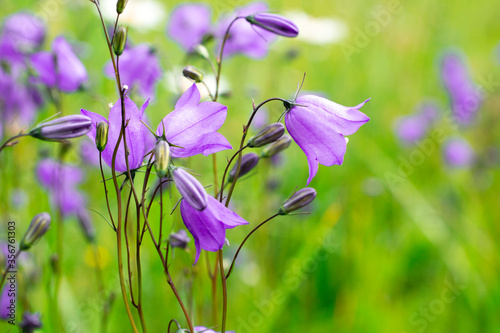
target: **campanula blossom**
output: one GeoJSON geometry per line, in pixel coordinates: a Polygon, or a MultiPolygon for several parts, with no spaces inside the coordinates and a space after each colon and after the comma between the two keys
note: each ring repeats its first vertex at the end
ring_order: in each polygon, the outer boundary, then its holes
{"type": "Polygon", "coordinates": [[[299,97],[287,106],[287,111],[285,117],[285,123],[288,130],[293,139],[305,153],[309,164],[309,177],[307,183],[308,185],[317,173],[319,164],[327,166],[338,165],[342,165],[347,143],[345,136],[355,133],[359,127],[369,121],[369,118],[359,110],[369,99],[359,105],[352,107],[346,107],[321,97],[313,95],[304,95],[299,97]]]}
{"type": "Polygon", "coordinates": [[[430,127],[435,120],[438,113],[438,107],[432,102],[426,102],[419,105],[416,113],[401,117],[396,120],[395,131],[400,140],[406,143],[414,143],[422,139],[427,133],[430,127]]]}
{"type": "Polygon", "coordinates": [[[199,211],[204,210],[207,206],[207,194],[202,184],[194,177],[182,168],[175,168],[172,173],[173,180],[178,190],[182,195],[184,200],[188,202],[191,207],[199,211]]]}
{"type": "Polygon", "coordinates": [[[463,56],[457,53],[449,52],[443,57],[441,65],[441,74],[444,85],[448,93],[454,117],[459,124],[466,125],[470,124],[473,120],[483,100],[483,95],[471,78],[463,56]]]}
{"type": "Polygon", "coordinates": [[[176,158],[193,156],[199,154],[206,156],[223,150],[232,148],[226,138],[221,134],[217,132],[223,124],[226,118],[227,112],[227,107],[217,102],[206,101],[200,103],[200,93],[195,83],[190,88],[184,92],[175,105],[175,109],[164,118],[157,128],[156,134],[160,136],[164,135],[166,139],[171,146],[171,156],[176,158]]]}
{"type": "Polygon", "coordinates": [[[450,139],[444,144],[443,151],[443,156],[446,163],[450,166],[456,168],[465,168],[470,166],[474,163],[475,159],[475,153],[473,149],[470,145],[465,139],[455,137],[450,139]]]}
{"type": "MultiPolygon", "coordinates": [[[[128,123],[125,130],[127,145],[129,150],[128,161],[130,169],[136,169],[141,165],[145,154],[145,144],[144,139],[147,129],[141,122],[144,118],[144,111],[147,107],[149,100],[144,103],[139,111],[136,105],[130,98],[126,96],[124,101],[125,109],[125,116],[128,123]]],[[[89,117],[92,121],[92,127],[87,136],[95,142],[97,124],[102,121],[107,122],[109,126],[108,133],[108,141],[106,146],[102,153],[103,160],[111,167],[113,154],[121,129],[122,121],[121,103],[119,99],[110,110],[108,120],[96,113],[81,109],[81,113],[89,117]]],[[[127,171],[124,148],[122,139],[120,143],[116,158],[115,165],[116,171],[121,172],[127,171]]]]}
{"type": "Polygon", "coordinates": [[[201,3],[191,3],[187,4],[182,4],[173,9],[168,23],[167,30],[168,35],[174,40],[181,45],[184,50],[191,53],[196,46],[202,42],[204,36],[210,32],[211,26],[210,17],[211,19],[211,11],[209,6],[201,3]]]}
{"type": "MultiPolygon", "coordinates": [[[[147,44],[141,44],[134,46],[126,47],[120,57],[118,64],[120,73],[121,83],[130,87],[136,87],[138,92],[142,97],[147,98],[155,95],[155,87],[161,77],[162,72],[157,53],[154,48],[147,44]]],[[[113,65],[110,60],[104,67],[104,72],[106,76],[112,79],[115,79],[115,74],[113,65]]]]}
{"type": "Polygon", "coordinates": [[[65,140],[82,136],[88,133],[92,127],[92,123],[90,118],[84,115],[71,115],[67,116],[61,117],[45,122],[41,123],[34,128],[29,133],[31,136],[42,140],[49,141],[65,140]]]}
{"type": "Polygon", "coordinates": [[[186,200],[182,200],[180,207],[181,215],[185,225],[194,238],[196,250],[196,256],[194,264],[198,261],[202,249],[208,251],[214,252],[223,248],[226,238],[226,229],[230,229],[240,225],[248,224],[249,223],[235,213],[231,211],[216,199],[211,196],[207,195],[207,204],[206,208],[200,211],[192,207],[186,200]]]}
{"type": "Polygon", "coordinates": [[[63,36],[59,36],[53,40],[51,52],[45,51],[36,53],[31,56],[31,64],[38,76],[38,81],[51,88],[57,88],[64,92],[73,92],[81,88],[83,84],[87,81],[88,77],[86,69],[82,63],[75,54],[71,46],[63,36]]]}
{"type": "MultiPolygon", "coordinates": [[[[224,47],[224,57],[230,56],[236,54],[243,54],[251,58],[262,58],[267,55],[270,42],[274,41],[278,37],[274,34],[251,24],[245,20],[239,18],[232,26],[229,32],[229,36],[224,47]]],[[[236,15],[243,17],[266,11],[268,10],[267,4],[260,2],[255,2],[243,7],[236,9],[236,15]]],[[[216,30],[216,36],[220,41],[219,46],[219,50],[229,25],[234,18],[234,17],[226,17],[220,20],[216,30]]]]}

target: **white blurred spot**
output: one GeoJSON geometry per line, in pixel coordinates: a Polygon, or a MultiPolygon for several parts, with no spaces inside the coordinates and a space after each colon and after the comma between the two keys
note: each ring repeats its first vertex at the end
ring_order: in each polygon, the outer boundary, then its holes
{"type": "Polygon", "coordinates": [[[261,272],[259,266],[254,262],[248,262],[250,263],[243,265],[245,266],[238,267],[240,271],[240,275],[242,282],[248,285],[253,286],[257,285],[260,281],[261,277],[261,272]]]}
{"type": "MultiPolygon", "coordinates": [[[[162,30],[166,21],[166,11],[163,5],[159,1],[151,0],[132,0],[128,2],[124,11],[120,16],[119,23],[140,29],[148,30],[160,27],[162,30]]],[[[116,19],[116,0],[100,0],[102,13],[105,19],[114,22],[116,19]]]]}
{"type": "Polygon", "coordinates": [[[284,16],[296,24],[299,29],[299,34],[297,38],[307,43],[320,45],[337,44],[347,37],[348,33],[348,26],[342,21],[337,19],[326,17],[316,17],[310,16],[303,12],[299,11],[291,11],[285,13],[284,16]]]}

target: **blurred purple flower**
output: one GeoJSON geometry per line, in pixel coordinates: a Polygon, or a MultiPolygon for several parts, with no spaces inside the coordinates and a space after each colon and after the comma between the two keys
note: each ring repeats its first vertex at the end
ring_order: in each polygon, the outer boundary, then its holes
{"type": "Polygon", "coordinates": [[[326,166],[341,165],[346,151],[346,139],[344,136],[353,134],[364,124],[369,121],[369,118],[359,110],[369,99],[358,105],[353,107],[346,107],[324,98],[312,95],[305,95],[297,98],[291,105],[285,116],[285,124],[291,136],[304,152],[307,158],[309,166],[309,177],[307,183],[308,185],[318,171],[318,165],[321,164],[326,166]]]}
{"type": "Polygon", "coordinates": [[[203,38],[211,29],[211,24],[210,20],[211,16],[211,12],[210,7],[205,4],[199,3],[180,4],[172,11],[167,28],[167,32],[170,37],[181,45],[182,48],[188,52],[191,52],[195,46],[201,43],[203,38]]]}
{"type": "Polygon", "coordinates": [[[443,148],[443,156],[445,161],[449,166],[457,168],[463,168],[471,166],[475,160],[475,154],[473,149],[470,145],[465,139],[456,137],[448,140],[445,144],[443,148]]]}
{"type": "Polygon", "coordinates": [[[22,316],[22,320],[19,324],[19,325],[23,330],[24,333],[31,333],[35,331],[35,330],[43,327],[43,325],[40,317],[41,317],[40,313],[31,313],[27,311],[25,311],[22,316]]]}
{"type": "MultiPolygon", "coordinates": [[[[202,326],[196,326],[195,328],[194,326],[195,333],[219,333],[215,331],[202,326]]],[[[226,333],[236,333],[233,331],[226,331],[226,333]]]]}
{"type": "Polygon", "coordinates": [[[196,256],[194,264],[196,264],[200,255],[201,249],[208,251],[214,252],[222,249],[225,242],[225,230],[233,228],[240,225],[248,224],[249,223],[235,213],[231,211],[216,199],[211,196],[207,195],[207,206],[204,210],[199,211],[192,207],[186,200],[182,200],[180,207],[182,218],[186,227],[192,235],[195,241],[196,251],[196,256]]]}
{"type": "MultiPolygon", "coordinates": [[[[12,282],[15,286],[13,289],[17,289],[17,279],[11,282],[7,277],[4,284],[3,288],[0,294],[0,319],[7,320],[15,319],[16,305],[16,297],[17,293],[9,291],[12,282]]],[[[8,263],[7,259],[9,254],[7,242],[0,242],[0,255],[5,259],[1,261],[5,267],[1,267],[2,270],[7,269],[7,265],[8,263]]],[[[9,270],[16,270],[16,267],[10,267],[9,266],[9,270]]],[[[14,261],[14,266],[17,264],[14,261]]]]}
{"type": "Polygon", "coordinates": [[[172,147],[171,150],[172,157],[188,157],[199,154],[206,156],[223,150],[232,148],[226,138],[221,134],[217,132],[223,124],[226,118],[227,112],[227,107],[219,103],[215,102],[207,101],[200,103],[200,92],[194,83],[179,99],[176,104],[174,111],[170,113],[164,118],[157,128],[157,135],[162,136],[165,128],[165,137],[169,144],[182,147],[183,148],[172,147]]]}
{"type": "Polygon", "coordinates": [[[45,51],[36,53],[31,56],[31,65],[38,75],[37,80],[51,88],[55,87],[64,92],[73,92],[79,89],[88,80],[87,72],[83,64],[77,57],[69,44],[62,35],[54,39],[51,52],[45,51]]]}
{"type": "Polygon", "coordinates": [[[176,247],[184,249],[186,249],[188,243],[191,239],[188,237],[187,232],[183,229],[181,229],[175,233],[171,234],[169,237],[170,246],[174,248],[176,247]]]}
{"type": "MultiPolygon", "coordinates": [[[[140,110],[130,98],[125,97],[125,116],[128,123],[125,132],[127,144],[129,150],[128,161],[130,169],[137,169],[142,163],[145,152],[144,133],[147,129],[141,122],[144,115],[144,110],[148,107],[149,100],[144,103],[140,110]]],[[[108,135],[108,142],[105,148],[102,152],[102,157],[107,164],[111,167],[113,154],[121,129],[122,122],[121,107],[121,102],[118,100],[111,109],[108,117],[109,121],[102,116],[96,113],[81,109],[81,113],[92,119],[92,128],[88,134],[89,138],[95,141],[96,131],[96,127],[99,122],[103,121],[107,122],[109,126],[108,135]]],[[[125,153],[122,140],[120,143],[116,158],[115,167],[117,172],[125,172],[127,169],[125,158],[125,153]]]]}
{"type": "MultiPolygon", "coordinates": [[[[118,63],[122,85],[134,86],[137,87],[139,94],[144,98],[154,97],[155,93],[155,86],[158,82],[162,74],[162,70],[155,50],[150,46],[146,44],[141,44],[139,45],[125,48],[124,52],[119,58],[119,63],[118,63]]],[[[112,79],[116,78],[112,62],[110,60],[104,67],[104,74],[112,79]]]]}
{"type": "Polygon", "coordinates": [[[425,102],[418,106],[418,111],[417,113],[401,117],[396,120],[395,131],[400,140],[406,143],[414,143],[422,139],[427,133],[430,126],[434,121],[438,113],[438,108],[436,104],[432,102],[425,102]]]}
{"type": "MultiPolygon", "coordinates": [[[[245,20],[241,19],[235,22],[231,28],[225,45],[224,52],[225,57],[240,53],[252,58],[262,58],[268,54],[268,44],[276,39],[276,35],[257,26],[254,26],[245,20]]],[[[255,2],[243,7],[236,9],[236,15],[244,17],[268,10],[267,4],[263,2],[255,2]]],[[[216,32],[216,36],[219,40],[219,50],[227,28],[235,16],[222,18],[217,26],[216,32]]]]}
{"type": "Polygon", "coordinates": [[[457,123],[464,125],[470,124],[473,120],[475,115],[482,103],[483,97],[479,89],[472,80],[465,62],[464,57],[457,53],[451,52],[447,52],[443,58],[441,66],[441,74],[444,85],[449,95],[452,110],[457,123]]]}

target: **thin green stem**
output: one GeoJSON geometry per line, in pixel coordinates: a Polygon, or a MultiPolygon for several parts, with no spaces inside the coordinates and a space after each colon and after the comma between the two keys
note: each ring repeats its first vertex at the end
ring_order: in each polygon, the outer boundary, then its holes
{"type": "Polygon", "coordinates": [[[227,316],[227,286],[226,277],[224,272],[223,257],[223,251],[221,248],[218,252],[218,257],[220,273],[221,280],[222,284],[223,300],[222,323],[221,328],[221,333],[225,333],[227,316]]]}
{"type": "Polygon", "coordinates": [[[30,136],[29,135],[28,133],[20,133],[17,135],[13,136],[6,140],[2,146],[0,146],[0,153],[6,147],[11,146],[17,143],[18,142],[15,142],[11,144],[8,144],[12,141],[18,138],[26,136],[30,136]]]}

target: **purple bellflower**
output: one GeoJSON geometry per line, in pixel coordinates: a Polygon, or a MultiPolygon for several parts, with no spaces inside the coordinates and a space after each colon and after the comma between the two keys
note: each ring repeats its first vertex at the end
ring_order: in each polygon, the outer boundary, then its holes
{"type": "MultiPolygon", "coordinates": [[[[245,20],[240,19],[233,24],[229,32],[229,36],[226,42],[224,50],[224,57],[240,53],[252,58],[262,58],[266,56],[268,52],[268,44],[276,39],[277,35],[273,33],[251,24],[245,20]]],[[[236,10],[236,15],[243,17],[266,11],[268,10],[267,4],[260,2],[255,2],[236,10]]],[[[225,35],[227,29],[234,17],[225,17],[219,21],[216,31],[216,36],[221,42],[225,35]]]]}
{"type": "Polygon", "coordinates": [[[473,81],[472,81],[463,57],[456,53],[450,52],[445,55],[442,61],[441,68],[441,74],[444,85],[448,93],[453,113],[458,124],[465,125],[470,124],[473,120],[477,111],[481,105],[483,98],[482,94],[473,81]]]}
{"type": "Polygon", "coordinates": [[[182,48],[188,52],[192,52],[195,46],[202,43],[203,37],[211,30],[211,21],[210,23],[211,12],[210,7],[201,3],[193,3],[189,4],[182,4],[178,6],[172,11],[167,28],[168,35],[174,40],[181,45],[182,48]]]}
{"type": "Polygon", "coordinates": [[[257,13],[254,15],[246,16],[246,20],[250,23],[265,30],[278,35],[291,38],[298,36],[299,32],[298,27],[294,23],[287,19],[282,16],[270,13],[257,13]]]}
{"type": "Polygon", "coordinates": [[[170,113],[164,118],[157,128],[156,134],[161,137],[163,134],[170,145],[174,145],[179,147],[171,147],[171,156],[177,158],[188,157],[200,154],[206,156],[223,150],[232,148],[226,138],[221,134],[217,132],[223,124],[227,115],[227,107],[219,103],[210,101],[200,102],[200,92],[194,83],[179,99],[176,104],[174,111],[170,113]]]}
{"type": "Polygon", "coordinates": [[[473,149],[467,141],[461,138],[456,137],[448,140],[445,144],[443,148],[443,156],[445,161],[450,167],[459,168],[465,168],[470,166],[474,163],[475,159],[475,154],[473,149]]]}
{"type": "MultiPolygon", "coordinates": [[[[141,122],[144,118],[144,111],[147,107],[149,100],[144,103],[140,110],[130,98],[125,97],[125,116],[128,123],[125,132],[129,152],[128,159],[129,166],[131,170],[139,167],[142,163],[145,152],[145,143],[144,138],[148,129],[141,122]]],[[[122,119],[121,103],[119,99],[110,110],[108,120],[96,113],[81,109],[81,113],[89,117],[92,121],[92,127],[87,136],[95,142],[96,130],[97,124],[102,121],[107,122],[109,126],[108,135],[108,141],[106,146],[102,153],[102,157],[108,166],[112,167],[112,161],[113,153],[121,131],[122,119]]],[[[125,158],[125,153],[122,140],[120,143],[115,163],[115,169],[119,172],[126,172],[127,168],[125,158]]]]}
{"type": "Polygon", "coordinates": [[[338,165],[342,165],[347,143],[345,136],[353,134],[364,124],[369,121],[369,118],[359,110],[369,99],[358,105],[353,107],[346,107],[321,97],[312,95],[305,95],[299,97],[287,107],[287,111],[285,117],[285,123],[288,131],[294,140],[306,154],[309,166],[309,177],[307,183],[308,185],[317,173],[319,164],[327,166],[338,165]]]}
{"type": "Polygon", "coordinates": [[[88,80],[87,72],[84,66],[75,54],[71,46],[62,35],[54,39],[51,52],[45,51],[36,53],[31,56],[31,65],[38,75],[38,80],[42,83],[51,88],[55,87],[64,92],[73,92],[79,89],[88,80]]]}
{"type": "Polygon", "coordinates": [[[240,225],[248,224],[249,223],[235,213],[231,211],[216,199],[211,196],[207,195],[207,204],[206,208],[200,211],[192,207],[187,200],[182,200],[180,207],[182,218],[186,227],[192,235],[195,241],[196,252],[196,256],[194,264],[196,264],[200,255],[201,249],[208,251],[214,252],[222,249],[226,239],[225,230],[233,228],[240,225]]]}
{"type": "MultiPolygon", "coordinates": [[[[155,95],[155,87],[159,80],[162,74],[162,70],[158,58],[156,51],[150,46],[146,44],[141,44],[131,47],[126,47],[122,55],[120,56],[118,64],[121,78],[121,83],[130,87],[135,86],[142,97],[147,98],[155,95]]],[[[104,66],[104,72],[107,77],[114,79],[115,75],[114,69],[111,60],[104,66]]]]}
{"type": "Polygon", "coordinates": [[[29,133],[31,136],[42,140],[49,141],[65,140],[82,136],[88,133],[92,127],[92,123],[90,118],[84,115],[69,115],[41,123],[34,128],[29,133]]]}
{"type": "Polygon", "coordinates": [[[418,112],[416,113],[401,117],[396,120],[395,129],[396,134],[402,142],[409,143],[409,144],[414,143],[424,138],[427,133],[429,128],[435,120],[438,113],[438,108],[433,102],[426,102],[418,106],[418,112]]]}

